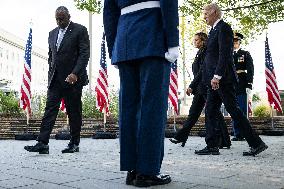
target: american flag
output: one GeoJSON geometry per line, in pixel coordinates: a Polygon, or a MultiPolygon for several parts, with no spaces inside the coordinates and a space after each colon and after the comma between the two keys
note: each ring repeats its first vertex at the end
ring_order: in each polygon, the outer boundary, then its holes
{"type": "Polygon", "coordinates": [[[24,70],[22,83],[21,88],[20,94],[21,93],[20,103],[20,107],[24,109],[25,111],[27,107],[27,111],[30,116],[31,114],[31,88],[30,90],[31,82],[31,60],[32,42],[32,30],[30,27],[30,30],[27,42],[25,49],[24,64],[24,70]]]}
{"type": "Polygon", "coordinates": [[[280,96],[276,80],[276,76],[274,70],[274,68],[270,51],[268,41],[268,39],[266,35],[265,48],[265,67],[266,85],[266,89],[268,96],[268,100],[271,106],[273,106],[278,112],[282,112],[282,110],[280,96]]]}
{"type": "Polygon", "coordinates": [[[104,108],[107,115],[109,112],[109,107],[108,88],[108,83],[107,79],[108,77],[107,72],[106,57],[105,38],[105,34],[103,34],[103,36],[101,46],[101,53],[100,64],[99,75],[97,79],[97,84],[95,88],[96,96],[96,105],[100,112],[103,112],[104,108]]]}
{"type": "Polygon", "coordinates": [[[173,62],[175,63],[171,63],[171,70],[170,77],[169,94],[169,99],[170,103],[173,107],[176,114],[178,114],[178,80],[177,65],[177,61],[173,62]]]}

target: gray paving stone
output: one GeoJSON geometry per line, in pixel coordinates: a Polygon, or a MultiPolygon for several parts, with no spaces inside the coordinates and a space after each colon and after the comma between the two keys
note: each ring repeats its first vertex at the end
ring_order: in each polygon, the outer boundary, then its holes
{"type": "Polygon", "coordinates": [[[8,172],[1,171],[0,177],[0,181],[7,180],[15,178],[16,177],[7,173],[8,172]]]}
{"type": "Polygon", "coordinates": [[[6,188],[13,188],[22,186],[26,186],[25,187],[34,183],[37,183],[37,181],[34,181],[36,180],[20,177],[14,177],[13,179],[5,180],[0,181],[0,186],[6,188]]]}
{"type": "Polygon", "coordinates": [[[128,186],[124,184],[117,183],[110,181],[104,181],[92,179],[85,179],[87,180],[82,180],[78,182],[71,182],[64,185],[73,187],[77,188],[88,189],[131,189],[135,188],[132,186],[128,186]]]}
{"type": "Polygon", "coordinates": [[[44,183],[38,183],[31,185],[20,187],[16,188],[19,189],[74,189],[74,187],[60,185],[46,182],[44,183]]]}
{"type": "MultiPolygon", "coordinates": [[[[119,140],[104,140],[82,139],[80,146],[80,152],[72,154],[62,154],[61,150],[66,147],[67,141],[62,141],[50,140],[50,155],[41,155],[24,151],[23,146],[28,145],[35,144],[35,141],[26,141],[4,140],[0,141],[0,168],[1,172],[0,177],[0,188],[8,188],[17,187],[30,189],[59,188],[84,188],[114,189],[119,188],[126,189],[135,187],[125,185],[126,172],[119,172],[119,140]]],[[[284,137],[276,137],[260,136],[270,146],[266,151],[260,154],[256,157],[243,157],[242,152],[249,149],[246,142],[232,142],[232,148],[229,150],[220,150],[221,156],[199,156],[194,154],[194,150],[202,149],[205,145],[204,138],[196,137],[190,137],[184,148],[171,143],[165,138],[165,155],[161,172],[166,173],[171,175],[173,180],[169,185],[151,187],[149,188],[157,189],[161,188],[166,189],[260,189],[284,189],[284,137]]]]}

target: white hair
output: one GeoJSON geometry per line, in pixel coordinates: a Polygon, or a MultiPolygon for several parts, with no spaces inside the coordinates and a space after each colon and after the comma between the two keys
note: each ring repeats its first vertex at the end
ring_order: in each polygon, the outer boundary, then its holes
{"type": "Polygon", "coordinates": [[[222,12],[220,7],[215,3],[212,3],[204,6],[204,10],[216,11],[216,14],[218,19],[222,17],[222,12]]]}

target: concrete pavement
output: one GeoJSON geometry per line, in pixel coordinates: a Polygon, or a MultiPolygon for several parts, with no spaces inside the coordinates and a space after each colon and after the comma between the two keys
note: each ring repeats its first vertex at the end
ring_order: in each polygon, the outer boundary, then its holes
{"type": "MultiPolygon", "coordinates": [[[[62,154],[61,151],[67,145],[68,141],[61,141],[51,140],[49,145],[50,149],[50,155],[40,155],[36,153],[28,153],[22,148],[26,145],[35,144],[35,141],[0,140],[0,189],[5,188],[38,189],[70,189],[74,188],[91,189],[133,189],[136,187],[124,185],[125,181],[126,173],[119,171],[119,143],[118,139],[110,140],[97,140],[82,138],[80,146],[80,152],[72,154],[62,154]]],[[[204,138],[196,137],[190,137],[184,148],[171,143],[165,138],[165,156],[161,172],[166,173],[171,175],[173,180],[169,185],[150,187],[160,189],[216,189],[284,189],[284,136],[261,136],[269,147],[267,150],[255,157],[243,157],[242,152],[249,149],[246,142],[232,142],[232,148],[229,150],[223,149],[220,156],[199,156],[194,154],[194,150],[200,149],[204,147],[204,138]]]]}

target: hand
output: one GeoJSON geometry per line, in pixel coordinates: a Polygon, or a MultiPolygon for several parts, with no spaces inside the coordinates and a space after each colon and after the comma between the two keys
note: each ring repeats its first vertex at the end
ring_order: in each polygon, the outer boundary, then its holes
{"type": "Polygon", "coordinates": [[[251,89],[250,88],[246,88],[246,93],[248,96],[251,92],[251,89]]]}
{"type": "Polygon", "coordinates": [[[186,93],[189,97],[192,93],[192,90],[193,89],[189,88],[186,90],[186,93]]]}
{"type": "Polygon", "coordinates": [[[75,84],[73,83],[77,82],[78,77],[74,74],[72,73],[70,74],[69,74],[65,80],[67,82],[70,84],[75,84]]]}
{"type": "Polygon", "coordinates": [[[171,48],[168,49],[168,52],[165,53],[165,58],[170,62],[174,63],[177,59],[179,55],[179,51],[178,47],[173,47],[171,48]]]}
{"type": "Polygon", "coordinates": [[[211,85],[213,90],[215,90],[219,89],[219,79],[215,78],[217,77],[212,77],[214,78],[211,80],[211,85]]]}

